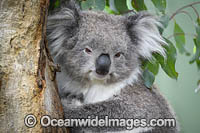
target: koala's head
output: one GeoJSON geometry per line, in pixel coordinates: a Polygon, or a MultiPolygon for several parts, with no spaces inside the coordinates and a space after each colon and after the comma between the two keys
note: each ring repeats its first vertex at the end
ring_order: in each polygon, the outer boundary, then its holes
{"type": "Polygon", "coordinates": [[[121,16],[111,15],[102,12],[84,11],[80,11],[75,8],[70,9],[68,8],[63,8],[58,12],[55,15],[49,16],[47,28],[47,35],[50,49],[55,61],[60,64],[63,69],[65,69],[69,76],[78,81],[100,82],[107,83],[114,83],[128,79],[131,80],[130,78],[139,73],[140,65],[140,58],[150,59],[153,52],[157,52],[163,55],[164,51],[161,44],[165,44],[157,29],[158,21],[150,14],[142,12],[132,15],[121,16]]]}

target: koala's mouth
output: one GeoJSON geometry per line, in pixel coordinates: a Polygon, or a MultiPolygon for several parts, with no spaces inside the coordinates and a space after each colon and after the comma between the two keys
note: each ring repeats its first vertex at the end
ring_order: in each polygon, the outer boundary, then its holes
{"type": "Polygon", "coordinates": [[[110,78],[110,75],[109,74],[103,75],[98,74],[96,71],[91,71],[89,74],[89,76],[92,81],[96,80],[97,81],[105,81],[110,78]]]}

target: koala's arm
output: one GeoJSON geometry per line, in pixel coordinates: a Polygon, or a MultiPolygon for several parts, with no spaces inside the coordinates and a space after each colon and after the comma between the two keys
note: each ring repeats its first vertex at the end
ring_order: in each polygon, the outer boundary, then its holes
{"type": "MultiPolygon", "coordinates": [[[[65,118],[87,118],[87,116],[91,116],[92,118],[96,116],[100,118],[105,118],[103,117],[108,116],[110,118],[134,118],[141,119],[145,118],[148,121],[152,119],[153,118],[175,118],[164,98],[155,90],[152,91],[148,89],[143,87],[144,88],[136,88],[139,86],[137,86],[126,89],[118,96],[114,97],[114,98],[107,101],[105,101],[93,104],[88,104],[75,107],[71,107],[64,104],[64,108],[65,118]]],[[[148,132],[152,132],[156,133],[157,132],[174,133],[178,132],[176,127],[155,127],[150,131],[146,131],[148,132]]],[[[101,131],[115,131],[124,130],[126,129],[108,128],[103,128],[105,129],[101,129],[101,131]]]]}
{"type": "Polygon", "coordinates": [[[87,116],[103,116],[108,115],[108,112],[114,112],[110,114],[111,116],[109,117],[114,117],[122,116],[122,110],[125,110],[124,106],[121,105],[122,101],[119,99],[112,99],[112,100],[101,102],[93,104],[89,104],[77,106],[71,106],[73,107],[67,105],[63,105],[64,107],[65,118],[87,118],[87,116]]]}
{"type": "MultiPolygon", "coordinates": [[[[124,108],[126,107],[122,105],[123,102],[119,99],[113,99],[111,100],[93,104],[89,104],[78,106],[77,107],[64,105],[64,112],[65,118],[69,119],[72,118],[86,118],[89,116],[92,118],[96,118],[94,117],[98,116],[98,118],[103,118],[103,120],[105,116],[108,116],[108,118],[124,118],[124,113],[128,113],[123,111],[127,110],[124,108]]],[[[110,131],[109,132],[123,131],[126,129],[114,127],[105,127],[97,128],[99,127],[79,128],[74,128],[74,126],[71,130],[71,132],[78,133],[82,133],[84,130],[84,133],[97,132],[102,132],[102,133],[110,131]]]]}

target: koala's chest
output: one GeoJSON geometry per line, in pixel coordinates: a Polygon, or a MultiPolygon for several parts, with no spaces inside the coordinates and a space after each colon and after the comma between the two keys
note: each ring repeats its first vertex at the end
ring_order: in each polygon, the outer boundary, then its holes
{"type": "Polygon", "coordinates": [[[86,104],[90,103],[94,103],[104,101],[108,99],[113,97],[115,95],[119,94],[122,87],[123,86],[121,86],[117,84],[117,85],[104,86],[102,85],[94,85],[87,89],[86,90],[84,94],[84,103],[86,104]]]}
{"type": "Polygon", "coordinates": [[[118,95],[120,94],[121,90],[122,89],[124,88],[124,84],[118,83],[117,84],[109,85],[110,86],[100,85],[92,85],[91,87],[87,88],[82,88],[82,89],[81,93],[75,94],[73,94],[64,98],[65,100],[66,98],[67,103],[71,105],[78,106],[85,104],[89,104],[94,103],[105,101],[112,98],[113,96],[118,95]],[[80,96],[82,97],[79,97],[80,96]]]}

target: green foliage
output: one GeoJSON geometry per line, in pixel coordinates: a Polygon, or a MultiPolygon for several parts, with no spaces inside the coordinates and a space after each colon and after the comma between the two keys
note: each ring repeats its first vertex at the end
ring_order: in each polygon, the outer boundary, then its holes
{"type": "Polygon", "coordinates": [[[54,9],[59,7],[60,5],[60,0],[52,0],[50,1],[49,10],[54,10],[54,9]]]}
{"type": "Polygon", "coordinates": [[[87,9],[92,10],[103,10],[104,9],[106,4],[105,0],[84,0],[86,1],[82,1],[81,4],[81,8],[84,10],[89,10],[87,9]]]}
{"type": "Polygon", "coordinates": [[[170,20],[170,19],[168,15],[162,15],[160,18],[160,22],[163,26],[163,28],[159,27],[159,30],[162,35],[163,32],[165,27],[166,29],[170,20]]]}
{"type": "MultiPolygon", "coordinates": [[[[199,71],[200,69],[200,18],[197,18],[197,22],[196,20],[197,23],[195,27],[196,29],[196,35],[194,39],[193,38],[194,46],[195,49],[193,54],[194,54],[189,63],[191,64],[195,62],[196,62],[196,64],[199,71]]],[[[200,79],[197,83],[198,87],[196,90],[196,92],[200,90],[200,79]]]]}
{"type": "Polygon", "coordinates": [[[200,25],[199,23],[196,27],[196,31],[197,35],[196,39],[196,43],[200,44],[200,25]]]}
{"type": "Polygon", "coordinates": [[[150,61],[147,62],[146,68],[155,75],[157,75],[159,70],[159,62],[154,58],[153,57],[152,61],[148,62],[150,61]]]}
{"type": "Polygon", "coordinates": [[[143,74],[143,78],[145,82],[144,82],[147,87],[150,88],[152,87],[150,86],[152,86],[155,79],[155,77],[158,73],[159,69],[159,62],[154,58],[152,58],[152,60],[150,62],[146,60],[143,61],[142,68],[144,70],[143,74]]]}
{"type": "Polygon", "coordinates": [[[127,5],[126,2],[125,2],[121,0],[114,0],[115,6],[119,13],[124,13],[129,10],[127,5]]]}
{"type": "Polygon", "coordinates": [[[198,43],[197,39],[192,40],[194,41],[196,51],[195,49],[195,53],[191,59],[189,63],[191,64],[195,62],[196,62],[198,68],[200,71],[200,58],[199,60],[200,54],[200,43],[198,43]]]}
{"type": "Polygon", "coordinates": [[[115,15],[119,14],[119,13],[113,10],[111,10],[109,6],[105,6],[104,11],[110,14],[115,14],[115,15]]]}
{"type": "Polygon", "coordinates": [[[145,85],[148,87],[152,85],[154,83],[149,81],[154,81],[153,78],[154,77],[158,74],[159,68],[160,65],[161,67],[168,76],[174,79],[177,79],[178,77],[178,73],[176,71],[175,67],[177,52],[176,54],[176,49],[172,43],[172,42],[166,39],[166,43],[167,42],[169,46],[165,46],[166,54],[166,60],[164,57],[157,53],[154,53],[153,56],[152,60],[150,62],[145,60],[143,63],[142,67],[145,71],[144,72],[146,73],[142,75],[148,77],[143,77],[144,81],[145,81],[145,85]],[[153,79],[148,79],[150,77],[153,79]],[[147,68],[148,71],[146,71],[147,68]]]}
{"type": "Polygon", "coordinates": [[[147,69],[145,69],[143,73],[143,78],[145,82],[144,82],[146,87],[151,88],[152,85],[155,80],[155,76],[152,72],[147,69]]]}
{"type": "Polygon", "coordinates": [[[164,14],[165,14],[166,4],[166,0],[151,0],[154,5],[158,10],[164,14]]]}
{"type": "Polygon", "coordinates": [[[165,47],[167,56],[166,62],[162,56],[161,56],[157,58],[159,62],[160,63],[162,68],[166,73],[168,76],[174,79],[177,79],[178,77],[178,73],[176,72],[175,65],[177,54],[176,49],[173,44],[172,42],[167,39],[165,39],[168,44],[168,47],[165,47]]]}
{"type": "Polygon", "coordinates": [[[176,45],[178,49],[181,54],[185,52],[186,51],[185,48],[185,34],[182,29],[176,22],[175,20],[174,29],[174,38],[176,42],[176,45]]]}
{"type": "Polygon", "coordinates": [[[144,0],[132,0],[132,4],[133,8],[137,11],[147,10],[147,8],[144,2],[144,0]]]}
{"type": "MultiPolygon", "coordinates": [[[[186,34],[180,25],[179,26],[175,20],[174,25],[174,30],[172,34],[174,38],[176,45],[175,45],[170,41],[170,37],[166,38],[168,37],[163,36],[168,44],[169,45],[164,47],[166,51],[166,58],[165,58],[157,53],[153,53],[153,57],[151,61],[144,60],[142,64],[142,67],[144,71],[143,76],[144,82],[145,80],[145,84],[149,89],[153,85],[155,78],[158,73],[160,66],[168,76],[174,79],[178,79],[178,74],[175,68],[175,65],[177,57],[177,54],[176,47],[181,54],[191,55],[187,51],[185,47],[186,40],[185,39],[186,34]]],[[[81,6],[82,10],[101,10],[111,14],[115,14],[118,15],[130,12],[130,9],[136,11],[148,10],[145,4],[144,0],[78,0],[81,6]]],[[[177,11],[170,15],[165,13],[167,2],[166,4],[166,0],[151,0],[151,1],[155,7],[155,8],[160,19],[160,21],[163,26],[163,28],[158,27],[161,34],[162,34],[166,28],[167,28],[170,21],[185,8],[190,7],[192,5],[188,5],[183,8],[177,9],[177,11]]],[[[192,56],[189,62],[190,64],[195,63],[200,71],[200,18],[197,18],[196,22],[195,23],[196,31],[196,35],[195,35],[193,40],[194,44],[194,51],[192,56]]],[[[50,5],[50,10],[59,7],[60,1],[61,0],[51,0],[50,5]]],[[[195,11],[195,7],[193,6],[194,11],[196,12],[197,10],[195,11]]],[[[199,85],[200,87],[200,83],[199,81],[199,85]]],[[[197,15],[198,17],[198,12],[197,15]]]]}

